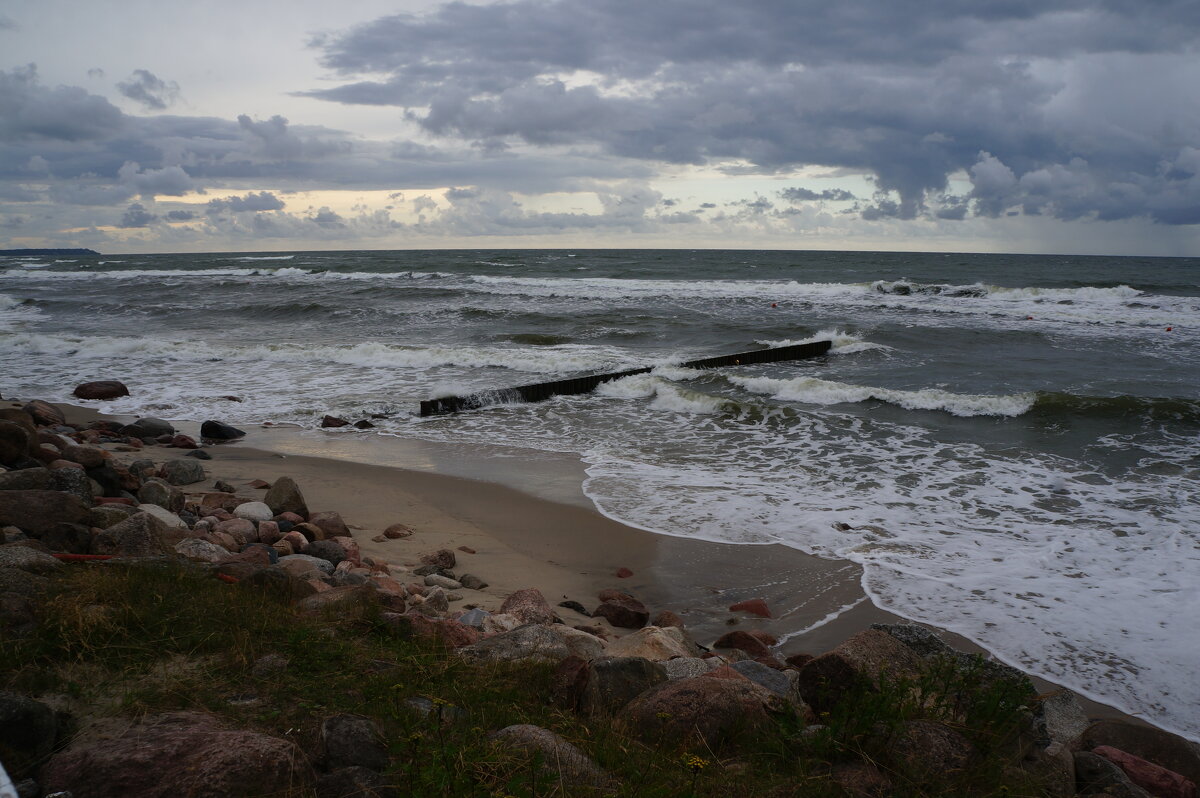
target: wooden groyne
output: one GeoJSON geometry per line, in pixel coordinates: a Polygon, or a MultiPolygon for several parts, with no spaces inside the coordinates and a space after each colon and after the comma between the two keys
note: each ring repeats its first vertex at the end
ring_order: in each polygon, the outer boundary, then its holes
{"type": "MultiPolygon", "coordinates": [[[[542,401],[556,395],[575,395],[590,392],[603,382],[651,372],[654,367],[644,367],[629,370],[485,391],[462,396],[450,396],[421,401],[420,416],[425,416],[469,410],[497,404],[542,401]]],[[[827,353],[832,345],[831,341],[814,342],[700,359],[674,364],[681,368],[708,369],[741,365],[748,365],[814,358],[827,353]]]]}

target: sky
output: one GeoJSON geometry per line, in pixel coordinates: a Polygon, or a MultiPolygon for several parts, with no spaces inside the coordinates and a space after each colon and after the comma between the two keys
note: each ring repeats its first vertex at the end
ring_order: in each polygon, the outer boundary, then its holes
{"type": "Polygon", "coordinates": [[[0,0],[0,248],[74,246],[108,253],[333,249],[646,247],[1030,252],[1200,256],[1200,2],[1181,0],[526,0],[469,3],[426,0],[208,0],[196,3],[0,0]]]}

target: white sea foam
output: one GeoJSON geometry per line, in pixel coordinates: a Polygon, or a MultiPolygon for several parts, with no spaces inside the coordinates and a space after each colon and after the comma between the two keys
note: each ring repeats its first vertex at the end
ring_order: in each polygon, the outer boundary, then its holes
{"type": "Polygon", "coordinates": [[[784,380],[771,378],[730,376],[728,381],[753,393],[768,395],[780,400],[822,405],[865,402],[872,399],[889,403],[911,410],[939,410],[961,417],[980,416],[1012,417],[1021,415],[1029,410],[1036,400],[1036,395],[1031,393],[1003,396],[959,394],[936,388],[916,390],[902,390],[855,385],[812,377],[803,377],[784,380]]]}
{"type": "Polygon", "coordinates": [[[290,255],[260,256],[242,256],[230,258],[228,260],[239,261],[280,261],[291,260],[296,256],[288,254],[290,255]]]}
{"type": "Polygon", "coordinates": [[[843,355],[854,354],[874,350],[893,350],[893,347],[882,344],[867,341],[859,334],[852,333],[836,328],[822,330],[809,337],[801,339],[761,340],[757,342],[762,345],[775,348],[819,342],[828,340],[832,344],[829,355],[843,355]]]}

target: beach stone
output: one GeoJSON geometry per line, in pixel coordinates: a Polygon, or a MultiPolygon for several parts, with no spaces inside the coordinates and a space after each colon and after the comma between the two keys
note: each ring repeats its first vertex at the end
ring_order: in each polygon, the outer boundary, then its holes
{"type": "Polygon", "coordinates": [[[472,608],[461,615],[457,620],[464,625],[477,628],[482,626],[484,620],[490,616],[490,613],[480,608],[472,608]]]}
{"type": "Polygon", "coordinates": [[[1048,798],[1074,798],[1076,794],[1076,782],[1074,768],[1074,760],[1071,750],[1059,742],[1052,742],[1045,748],[1033,747],[1016,765],[1016,769],[1026,779],[1032,779],[1041,789],[1048,798]]]}
{"type": "Polygon", "coordinates": [[[205,481],[206,475],[202,464],[194,459],[167,460],[161,467],[157,475],[172,485],[187,485],[205,481]]]}
{"type": "Polygon", "coordinates": [[[1090,722],[1079,701],[1078,696],[1064,688],[1042,697],[1038,705],[1038,711],[1045,734],[1050,740],[1064,743],[1075,748],[1077,743],[1089,726],[1090,722]]]}
{"type": "Polygon", "coordinates": [[[649,625],[662,628],[671,627],[685,629],[686,626],[682,618],[675,613],[669,610],[663,610],[659,612],[650,620],[649,625]]]}
{"type": "Polygon", "coordinates": [[[280,540],[283,536],[281,531],[277,522],[269,520],[264,521],[260,521],[257,526],[260,541],[267,544],[272,544],[280,540]]]}
{"type": "Polygon", "coordinates": [[[294,513],[302,521],[308,517],[309,511],[304,498],[296,482],[291,477],[283,476],[278,479],[272,484],[263,498],[263,502],[272,510],[273,514],[294,513]]]}
{"type": "Polygon", "coordinates": [[[771,714],[783,707],[783,702],[768,690],[743,678],[735,680],[716,679],[703,676],[666,682],[640,695],[622,710],[619,714],[639,736],[646,740],[672,739],[685,740],[697,735],[706,746],[715,747],[736,732],[767,727],[771,714]]]}
{"type": "Polygon", "coordinates": [[[37,629],[37,620],[34,608],[35,604],[25,595],[14,592],[0,592],[0,631],[12,638],[27,637],[37,629]]]}
{"type": "Polygon", "coordinates": [[[212,456],[208,452],[198,449],[189,452],[184,456],[192,457],[201,460],[211,460],[212,456]]]}
{"type": "Polygon", "coordinates": [[[586,660],[590,660],[602,656],[605,652],[607,643],[594,635],[560,624],[553,624],[546,627],[554,634],[559,637],[566,646],[570,655],[579,657],[586,660]]]}
{"type": "Polygon", "coordinates": [[[86,554],[90,551],[92,535],[89,528],[80,524],[60,523],[55,525],[41,535],[40,542],[52,551],[76,554],[86,554]]]}
{"type": "Polygon", "coordinates": [[[330,575],[334,572],[334,564],[326,559],[305,554],[296,554],[285,557],[280,557],[279,564],[291,571],[308,571],[315,570],[323,574],[330,575]]]}
{"type": "Polygon", "coordinates": [[[535,588],[528,588],[516,591],[508,596],[500,607],[500,613],[510,614],[520,619],[523,623],[550,624],[554,623],[557,617],[539,590],[535,588]]]}
{"type": "Polygon", "coordinates": [[[1077,792],[1081,795],[1092,794],[1101,794],[1118,798],[1151,798],[1150,793],[1134,784],[1123,770],[1113,762],[1097,754],[1090,752],[1076,752],[1073,756],[1074,760],[1077,792]]]}
{"type": "Polygon", "coordinates": [[[439,618],[432,618],[419,613],[410,611],[404,614],[396,613],[382,613],[381,617],[403,636],[420,638],[437,641],[451,649],[458,649],[479,642],[480,634],[478,629],[464,624],[458,620],[439,618]]]}
{"type": "Polygon", "coordinates": [[[230,554],[225,548],[210,542],[197,538],[187,538],[176,544],[174,548],[177,553],[190,560],[201,562],[217,563],[222,561],[230,554]]]}
{"type": "Polygon", "coordinates": [[[252,521],[240,518],[233,518],[226,521],[222,521],[215,526],[214,531],[230,535],[242,545],[251,542],[258,542],[257,530],[252,521]]]}
{"type": "Polygon", "coordinates": [[[110,456],[104,450],[93,446],[73,445],[64,448],[62,452],[63,459],[80,464],[86,469],[100,468],[110,456]]]}
{"type": "Polygon", "coordinates": [[[20,543],[0,544],[0,568],[15,568],[37,574],[46,574],[59,570],[63,567],[63,563],[50,554],[20,543]]]}
{"type": "Polygon", "coordinates": [[[755,598],[739,602],[729,606],[729,610],[735,612],[746,612],[764,618],[772,618],[771,614],[764,600],[759,598],[755,598]]]}
{"type": "Polygon", "coordinates": [[[311,789],[316,779],[302,751],[292,742],[250,731],[224,729],[213,717],[188,711],[146,717],[113,736],[82,739],[52,757],[41,773],[44,792],[69,791],[81,798],[175,798],[186,795],[192,798],[221,798],[235,796],[300,794],[311,789]]]}
{"type": "Polygon", "coordinates": [[[836,764],[830,772],[830,780],[840,788],[848,798],[888,798],[895,794],[893,782],[875,765],[859,761],[836,764]]]}
{"type": "Polygon", "coordinates": [[[424,597],[424,601],[419,604],[422,610],[426,612],[433,610],[441,614],[449,610],[449,598],[445,591],[439,587],[432,587],[425,592],[424,597]]]}
{"type": "Polygon", "coordinates": [[[723,635],[712,645],[716,648],[734,649],[744,652],[753,658],[770,656],[770,651],[766,644],[758,637],[744,630],[734,630],[723,635]]]}
{"type": "Polygon", "coordinates": [[[104,530],[124,520],[136,512],[135,508],[126,505],[114,504],[103,504],[91,508],[84,525],[104,530]]]}
{"type": "Polygon", "coordinates": [[[363,610],[376,603],[376,598],[374,588],[367,585],[355,585],[351,586],[336,587],[312,595],[297,602],[296,607],[299,612],[312,614],[329,610],[336,610],[340,612],[363,610]]]}
{"type": "Polygon", "coordinates": [[[590,715],[614,714],[638,696],[657,685],[668,681],[668,677],[661,665],[640,657],[608,656],[592,660],[578,705],[580,711],[590,715]]]}
{"type": "Polygon", "coordinates": [[[50,580],[45,577],[28,572],[21,569],[8,567],[0,567],[0,593],[14,593],[27,598],[38,597],[50,585],[50,580]]]}
{"type": "Polygon", "coordinates": [[[321,724],[319,740],[326,766],[331,769],[353,766],[358,766],[380,771],[385,770],[389,762],[387,748],[381,730],[375,722],[365,717],[348,714],[339,714],[325,719],[321,724]]]}
{"type": "Polygon", "coordinates": [[[350,766],[336,769],[318,777],[315,786],[315,798],[401,798],[399,791],[390,784],[390,780],[376,771],[360,766],[350,766]]]}
{"type": "Polygon", "coordinates": [[[49,468],[26,468],[0,473],[0,491],[17,490],[55,490],[53,475],[49,468]]]}
{"type": "Polygon", "coordinates": [[[232,510],[235,517],[249,520],[255,522],[270,521],[274,514],[271,509],[265,503],[251,501],[239,505],[232,510]]]}
{"type": "Polygon", "coordinates": [[[146,512],[139,512],[94,536],[92,540],[91,553],[124,556],[146,557],[172,553],[174,543],[183,536],[173,536],[163,522],[146,512]]]}
{"type": "Polygon", "coordinates": [[[329,415],[323,415],[320,426],[323,428],[338,428],[348,426],[350,422],[342,418],[329,415]]]}
{"type": "Polygon", "coordinates": [[[15,776],[23,773],[50,754],[60,733],[58,718],[50,706],[29,697],[11,692],[0,692],[0,750],[5,753],[4,765],[15,776]]]}
{"type": "MultiPolygon", "coordinates": [[[[492,635],[512,631],[521,626],[522,624],[521,620],[510,614],[504,613],[493,613],[484,619],[481,628],[485,635],[492,635]]],[[[420,586],[420,590],[425,590],[424,586],[420,586]]],[[[412,588],[410,585],[410,593],[412,588]]]]}
{"type": "Polygon", "coordinates": [[[78,497],[69,493],[47,490],[0,490],[0,526],[12,525],[35,537],[47,531],[59,522],[87,524],[91,509],[78,497]]]}
{"type": "Polygon", "coordinates": [[[484,590],[489,586],[487,582],[478,577],[471,574],[463,574],[458,580],[462,587],[473,590],[484,590]]]}
{"type": "Polygon", "coordinates": [[[846,693],[859,686],[875,690],[885,678],[918,678],[922,670],[924,660],[906,646],[887,633],[868,629],[848,639],[831,651],[814,658],[800,670],[800,691],[802,699],[818,712],[827,711],[846,693]]]}
{"type": "Polygon", "coordinates": [[[352,537],[351,532],[338,512],[326,511],[327,512],[310,513],[307,524],[309,526],[315,527],[321,531],[321,539],[331,538],[341,536],[352,537]]]}
{"type": "Polygon", "coordinates": [[[453,569],[456,565],[456,557],[454,553],[447,549],[440,549],[438,551],[421,555],[420,559],[423,564],[446,570],[453,569]]]}
{"type": "Polygon", "coordinates": [[[120,429],[121,434],[142,439],[155,439],[165,435],[173,435],[175,431],[173,425],[162,419],[151,417],[143,417],[120,429]]]}
{"type": "Polygon", "coordinates": [[[394,524],[383,530],[383,535],[389,539],[396,539],[409,537],[413,534],[413,530],[409,527],[403,524],[394,524]]]}
{"type": "Polygon", "coordinates": [[[73,395],[78,398],[89,400],[100,400],[116,398],[130,395],[128,389],[122,382],[114,380],[104,380],[81,383],[74,388],[73,395]]]}
{"type": "Polygon", "coordinates": [[[687,643],[681,630],[675,627],[665,628],[647,626],[610,643],[607,649],[607,654],[612,657],[638,657],[657,662],[669,660],[675,657],[692,657],[697,652],[687,643]]]}
{"type": "Polygon", "coordinates": [[[604,618],[613,626],[622,628],[639,629],[645,626],[649,620],[649,612],[643,603],[630,596],[618,593],[606,599],[602,593],[602,602],[592,613],[592,617],[604,618]]]}
{"type": "MultiPolygon", "coordinates": [[[[476,662],[531,661],[556,663],[571,655],[570,650],[563,640],[546,626],[534,623],[528,623],[512,630],[489,637],[458,650],[458,654],[466,660],[476,662]]],[[[487,620],[494,620],[497,616],[492,616],[487,620]]]]}
{"type": "Polygon", "coordinates": [[[426,586],[436,586],[448,590],[455,590],[460,589],[464,586],[460,582],[445,577],[438,574],[431,574],[424,577],[424,582],[426,586]]]}
{"type": "Polygon", "coordinates": [[[792,680],[783,672],[753,660],[745,660],[729,664],[730,667],[751,681],[790,701],[796,702],[800,699],[792,680]]]}
{"type": "Polygon", "coordinates": [[[667,660],[659,663],[663,668],[669,679],[674,680],[693,677],[703,675],[719,667],[718,661],[714,658],[705,659],[691,656],[667,660]]]}
{"type": "Polygon", "coordinates": [[[36,424],[44,426],[57,426],[65,424],[65,415],[57,408],[44,400],[34,400],[24,405],[21,409],[32,417],[36,424]]]}
{"type": "Polygon", "coordinates": [[[1100,746],[1110,746],[1134,755],[1179,774],[1193,782],[1200,783],[1200,744],[1185,739],[1177,735],[1152,727],[1119,720],[1103,720],[1089,726],[1082,736],[1080,745],[1087,750],[1100,746]]]}
{"type": "Polygon", "coordinates": [[[1158,798],[1196,798],[1196,784],[1175,772],[1159,766],[1141,758],[1110,746],[1098,746],[1091,751],[1117,765],[1129,778],[1135,784],[1158,798]]]}
{"type": "Polygon", "coordinates": [[[322,559],[328,561],[332,566],[336,566],[345,559],[345,553],[342,547],[337,543],[331,540],[320,540],[307,543],[302,550],[303,554],[322,559]]]}
{"type": "Polygon", "coordinates": [[[84,471],[78,468],[60,468],[51,470],[52,489],[76,496],[86,504],[91,505],[95,497],[95,493],[90,479],[84,471]]]}
{"type": "Polygon", "coordinates": [[[245,437],[245,432],[234,427],[212,420],[206,420],[201,426],[201,437],[206,439],[217,440],[234,440],[245,437]]]}
{"type": "Polygon", "coordinates": [[[302,551],[309,541],[305,536],[298,532],[294,531],[289,531],[282,536],[281,540],[289,542],[296,551],[298,553],[302,551]]]}
{"type": "Polygon", "coordinates": [[[156,505],[177,514],[184,507],[185,501],[184,493],[176,487],[165,480],[155,477],[145,479],[137,494],[138,501],[142,504],[149,504],[156,505]]]}
{"type": "Polygon", "coordinates": [[[519,724],[506,727],[492,734],[491,738],[498,746],[536,756],[543,762],[542,767],[568,784],[580,784],[602,789],[611,785],[612,779],[597,763],[572,744],[550,730],[528,724],[519,724]]]}
{"type": "Polygon", "coordinates": [[[356,564],[361,564],[362,560],[361,550],[356,540],[351,536],[337,536],[330,539],[342,548],[346,560],[356,564]]]}
{"type": "Polygon", "coordinates": [[[905,772],[919,778],[940,774],[960,773],[967,769],[974,756],[974,749],[966,738],[945,724],[923,720],[912,720],[904,723],[900,730],[887,745],[887,751],[894,762],[905,772]]]}
{"type": "Polygon", "coordinates": [[[232,536],[223,532],[211,531],[201,535],[202,539],[220,546],[230,553],[236,553],[244,544],[240,542],[232,536]]]}
{"type": "Polygon", "coordinates": [[[30,452],[31,442],[30,433],[23,427],[14,422],[6,420],[0,420],[0,463],[7,465],[13,465],[21,462],[27,458],[30,452]]]}
{"type": "Polygon", "coordinates": [[[169,444],[171,447],[189,450],[197,450],[199,447],[198,443],[191,437],[183,434],[177,434],[172,436],[169,444]]]}
{"type": "Polygon", "coordinates": [[[230,493],[220,492],[206,492],[201,496],[200,503],[200,508],[202,511],[220,508],[230,512],[242,503],[250,500],[239,497],[230,493]]]}
{"type": "Polygon", "coordinates": [[[874,630],[882,631],[890,635],[922,657],[928,659],[936,657],[950,655],[954,650],[947,644],[931,629],[914,623],[898,623],[892,624],[874,623],[869,627],[874,630]]]}

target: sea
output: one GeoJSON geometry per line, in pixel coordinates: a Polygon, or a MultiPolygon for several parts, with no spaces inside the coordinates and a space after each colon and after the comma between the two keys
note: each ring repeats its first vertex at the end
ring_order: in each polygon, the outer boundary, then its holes
{"type": "Polygon", "coordinates": [[[464,250],[185,254],[0,259],[0,387],[4,394],[69,402],[76,382],[114,377],[131,385],[133,395],[97,405],[106,412],[251,425],[266,422],[316,428],[326,413],[376,426],[330,432],[514,448],[576,458],[587,468],[581,489],[602,514],[654,533],[753,546],[770,542],[861,565],[864,591],[878,607],[967,636],[1000,659],[1196,740],[1200,733],[1200,335],[1200,259],[930,253],[642,250],[464,250]],[[420,418],[419,401],[641,366],[654,371],[603,384],[593,393],[529,404],[499,402],[468,412],[420,418]],[[692,359],[818,340],[832,341],[830,354],[813,360],[695,371],[676,365],[692,359]]]}

